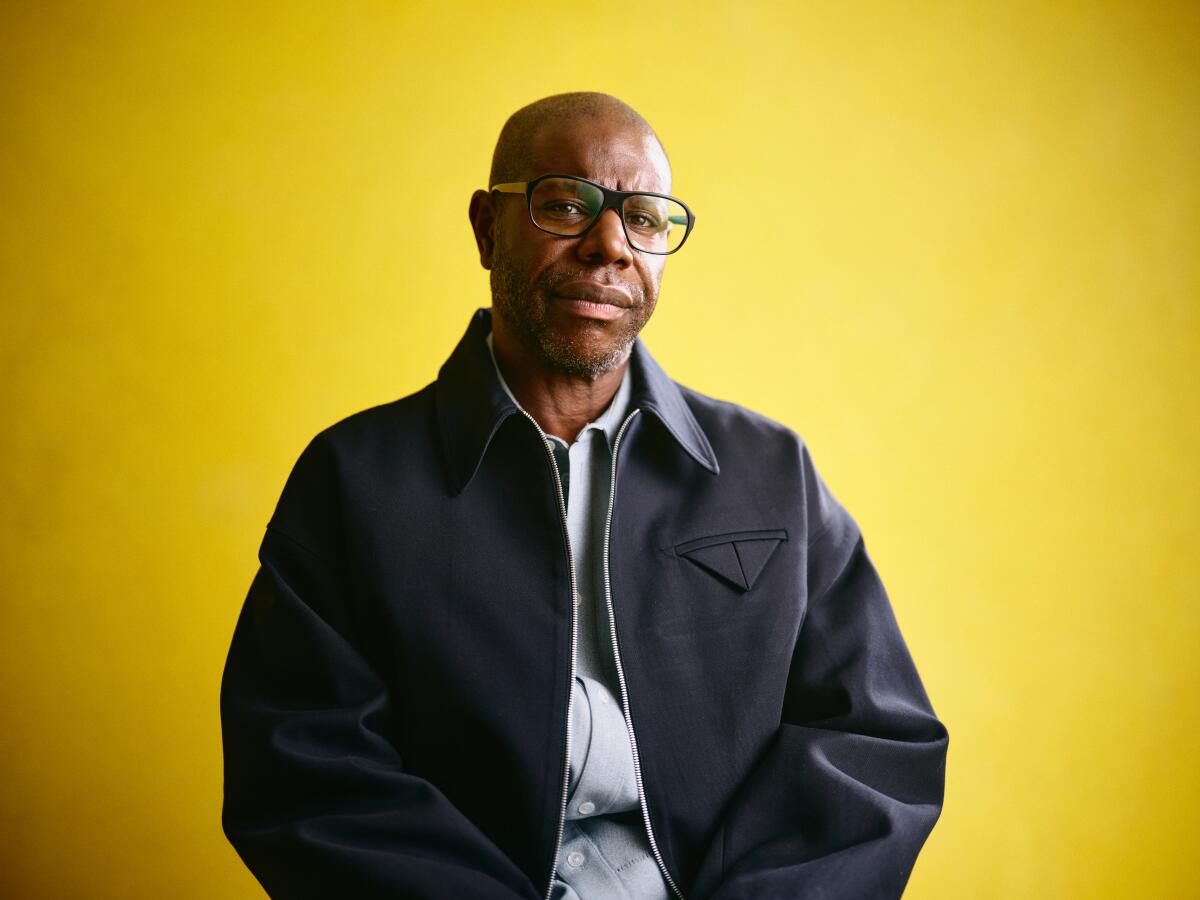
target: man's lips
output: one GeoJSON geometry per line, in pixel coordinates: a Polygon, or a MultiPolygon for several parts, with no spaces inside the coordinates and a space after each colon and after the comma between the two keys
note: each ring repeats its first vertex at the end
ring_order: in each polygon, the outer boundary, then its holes
{"type": "Polygon", "coordinates": [[[565,309],[577,316],[594,320],[611,321],[621,316],[624,310],[633,307],[632,297],[626,290],[618,286],[608,285],[586,280],[578,280],[561,285],[554,290],[554,295],[565,309]]]}
{"type": "Polygon", "coordinates": [[[567,299],[587,302],[597,304],[605,304],[625,308],[633,307],[632,298],[629,291],[621,286],[605,284],[586,280],[578,280],[563,284],[553,290],[557,296],[567,299]]]}

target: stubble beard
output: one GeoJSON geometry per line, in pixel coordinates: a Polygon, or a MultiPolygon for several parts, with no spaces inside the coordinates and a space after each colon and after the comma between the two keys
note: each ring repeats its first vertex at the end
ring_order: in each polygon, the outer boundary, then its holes
{"type": "Polygon", "coordinates": [[[642,288],[631,286],[634,304],[627,320],[598,327],[610,332],[610,341],[603,346],[558,333],[553,328],[549,312],[555,288],[572,280],[596,278],[594,274],[583,270],[543,272],[531,286],[523,285],[504,254],[498,252],[494,258],[490,276],[493,305],[516,336],[529,350],[558,372],[591,381],[621,365],[628,356],[635,340],[653,311],[657,297],[648,298],[642,288]]]}

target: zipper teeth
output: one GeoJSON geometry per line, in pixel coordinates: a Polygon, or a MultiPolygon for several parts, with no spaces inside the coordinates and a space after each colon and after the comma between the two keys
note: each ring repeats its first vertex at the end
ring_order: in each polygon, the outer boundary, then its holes
{"type": "Polygon", "coordinates": [[[570,642],[570,678],[568,686],[561,801],[554,848],[545,896],[549,900],[553,889],[554,880],[557,870],[557,861],[563,838],[568,797],[571,749],[571,732],[570,723],[573,701],[577,636],[577,623],[575,601],[577,592],[573,556],[567,520],[567,510],[557,463],[549,440],[534,418],[525,409],[518,409],[533,424],[541,439],[548,458],[556,490],[566,551],[571,593],[570,604],[571,637],[570,642]]]}
{"type": "Polygon", "coordinates": [[[668,885],[679,900],[684,900],[684,896],[670,875],[654,838],[644,786],[636,738],[628,701],[628,692],[620,658],[610,579],[609,560],[609,550],[613,509],[615,497],[617,458],[622,437],[628,425],[641,410],[635,409],[628,416],[619,429],[614,442],[612,455],[609,500],[604,531],[603,554],[603,569],[606,603],[609,621],[610,637],[624,714],[631,747],[635,779],[643,818],[652,854],[668,885]]]}

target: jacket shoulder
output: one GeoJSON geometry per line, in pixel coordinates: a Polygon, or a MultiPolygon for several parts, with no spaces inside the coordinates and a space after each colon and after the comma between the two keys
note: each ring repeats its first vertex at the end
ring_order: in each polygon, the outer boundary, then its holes
{"type": "Polygon", "coordinates": [[[433,401],[434,383],[430,383],[420,390],[401,398],[354,412],[331,424],[317,433],[309,444],[324,443],[342,453],[363,452],[373,444],[386,443],[399,439],[411,439],[413,430],[426,427],[433,401]]]}
{"type": "Polygon", "coordinates": [[[686,403],[711,441],[735,440],[752,442],[756,445],[775,444],[798,451],[805,446],[805,441],[796,431],[781,423],[751,409],[733,402],[715,398],[681,384],[676,383],[686,403]]]}
{"type": "Polygon", "coordinates": [[[405,397],[357,411],[320,430],[304,447],[288,476],[268,526],[330,562],[340,548],[344,511],[353,497],[370,496],[385,473],[406,468],[420,456],[422,464],[432,460],[432,408],[433,384],[405,397]]]}

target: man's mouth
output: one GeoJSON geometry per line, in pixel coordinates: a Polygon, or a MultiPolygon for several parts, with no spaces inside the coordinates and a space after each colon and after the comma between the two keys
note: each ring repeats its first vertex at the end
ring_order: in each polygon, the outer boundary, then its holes
{"type": "Polygon", "coordinates": [[[588,280],[578,280],[565,283],[554,289],[554,295],[564,309],[580,317],[597,320],[609,321],[620,317],[625,309],[631,308],[634,304],[628,290],[618,286],[603,284],[588,280]]]}
{"type": "Polygon", "coordinates": [[[554,289],[554,293],[561,298],[601,305],[610,305],[622,308],[628,308],[633,306],[632,298],[628,290],[620,286],[600,283],[588,280],[576,280],[560,285],[554,289]]]}

